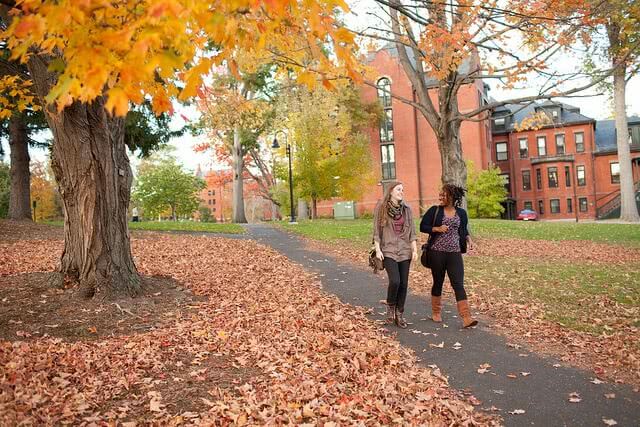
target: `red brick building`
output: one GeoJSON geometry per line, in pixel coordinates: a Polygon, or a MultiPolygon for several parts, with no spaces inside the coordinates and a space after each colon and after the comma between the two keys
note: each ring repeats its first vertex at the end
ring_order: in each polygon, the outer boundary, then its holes
{"type": "MultiPolygon", "coordinates": [[[[378,129],[370,129],[371,151],[380,179],[378,184],[365,189],[362,199],[356,202],[357,215],[371,211],[382,197],[386,182],[397,180],[404,184],[405,200],[415,212],[422,212],[437,201],[441,175],[441,161],[434,132],[420,112],[413,107],[387,95],[384,91],[369,87],[363,87],[363,98],[369,102],[377,99],[383,104],[385,119],[378,129]]],[[[396,95],[409,99],[415,99],[414,90],[399,61],[396,48],[391,46],[370,54],[369,65],[378,71],[377,85],[396,95]]],[[[490,163],[491,137],[488,120],[479,122],[464,122],[461,129],[461,136],[464,158],[472,160],[477,167],[486,168],[490,163]]],[[[480,82],[460,88],[458,100],[461,113],[471,111],[487,101],[487,87],[480,82]]],[[[318,202],[318,215],[323,216],[332,216],[334,200],[318,202]]],[[[435,92],[431,97],[437,104],[435,92]]]]}
{"type": "MultiPolygon", "coordinates": [[[[464,160],[472,160],[477,168],[486,168],[491,164],[497,165],[503,173],[509,196],[505,206],[504,218],[513,219],[521,209],[530,208],[536,210],[542,219],[583,218],[602,218],[615,214],[619,204],[619,169],[617,159],[614,120],[598,121],[580,114],[579,109],[566,104],[551,102],[531,104],[526,107],[509,105],[494,111],[490,120],[463,123],[460,129],[464,160]],[[514,124],[539,111],[544,112],[551,120],[550,124],[537,130],[519,132],[515,130],[514,124]]],[[[385,110],[385,119],[378,129],[370,130],[371,151],[379,176],[378,184],[365,189],[363,197],[355,202],[357,215],[372,211],[377,201],[382,197],[386,182],[398,180],[404,183],[406,201],[415,212],[422,212],[437,201],[441,172],[440,157],[435,136],[426,120],[414,107],[385,95],[384,91],[366,86],[362,89],[365,101],[379,100],[385,110]]],[[[377,86],[406,99],[415,99],[413,88],[399,61],[396,48],[391,45],[369,55],[369,65],[378,72],[377,86]]],[[[479,81],[474,84],[462,87],[457,97],[461,113],[475,109],[488,101],[488,87],[479,81]]],[[[628,119],[633,163],[634,183],[640,181],[640,118],[634,117],[628,119]]],[[[319,216],[332,216],[335,199],[317,203],[319,216]]],[[[435,92],[431,99],[436,100],[435,92]]]]}
{"type": "MultiPolygon", "coordinates": [[[[205,207],[209,209],[211,216],[216,218],[217,222],[231,221],[232,217],[232,202],[233,186],[232,181],[233,173],[231,169],[212,171],[208,171],[206,174],[202,172],[199,165],[196,171],[197,176],[205,181],[206,187],[200,191],[201,207],[205,207]]],[[[259,195],[254,181],[245,177],[244,186],[245,215],[249,222],[265,220],[270,220],[274,212],[271,203],[259,195]]],[[[194,218],[199,219],[199,212],[194,218]]]]}
{"type": "MultiPolygon", "coordinates": [[[[534,209],[542,219],[585,218],[603,218],[613,214],[619,206],[619,165],[617,157],[615,125],[613,120],[597,121],[581,114],[578,108],[565,104],[549,101],[526,106],[508,105],[493,112],[492,119],[492,129],[493,137],[491,159],[502,171],[509,196],[504,217],[512,220],[520,209],[534,209]],[[536,113],[544,113],[549,119],[548,124],[537,130],[517,131],[514,125],[536,113]]],[[[640,118],[632,117],[629,121],[629,126],[634,182],[640,180],[640,118]]]]}

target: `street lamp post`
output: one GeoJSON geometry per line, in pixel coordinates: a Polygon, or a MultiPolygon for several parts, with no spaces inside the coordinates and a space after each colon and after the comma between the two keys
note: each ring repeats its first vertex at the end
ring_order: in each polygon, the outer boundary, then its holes
{"type": "Polygon", "coordinates": [[[289,179],[290,201],[290,206],[291,212],[290,223],[296,223],[293,193],[292,168],[291,147],[287,140],[287,134],[281,130],[277,131],[274,137],[272,148],[276,149],[280,148],[277,138],[278,133],[283,133],[286,146],[286,152],[288,157],[289,167],[289,179]]]}

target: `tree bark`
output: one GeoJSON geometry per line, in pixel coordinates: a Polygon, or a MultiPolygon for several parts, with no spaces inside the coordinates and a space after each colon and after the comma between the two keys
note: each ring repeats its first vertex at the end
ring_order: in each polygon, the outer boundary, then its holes
{"type": "Polygon", "coordinates": [[[243,186],[244,155],[241,143],[240,132],[239,128],[234,128],[233,141],[232,155],[233,167],[233,202],[232,206],[233,210],[233,217],[232,221],[235,223],[247,223],[244,207],[243,186]]]}
{"type": "MultiPolygon", "coordinates": [[[[74,103],[58,113],[51,104],[45,110],[45,116],[54,137],[51,163],[63,204],[64,216],[64,248],[59,268],[59,278],[64,277],[79,282],[82,296],[89,297],[97,296],[112,297],[138,295],[141,290],[140,279],[132,257],[128,224],[128,209],[132,179],[132,173],[126,151],[124,139],[124,118],[109,117],[104,107],[104,98],[100,97],[90,104],[74,103]]],[[[28,64],[38,96],[44,106],[44,99],[55,79],[55,75],[47,71],[47,59],[34,55],[28,64]]]]}
{"type": "MultiPolygon", "coordinates": [[[[436,136],[440,152],[442,169],[441,182],[444,184],[452,184],[461,187],[466,188],[467,182],[467,171],[466,164],[463,157],[462,147],[460,136],[461,121],[454,118],[458,115],[457,89],[454,89],[452,95],[448,96],[444,93],[440,93],[439,98],[439,109],[440,113],[439,122],[439,128],[436,132],[436,136]]],[[[451,88],[445,87],[441,87],[440,92],[446,92],[451,88]]]]}
{"type": "Polygon", "coordinates": [[[640,222],[640,217],[636,204],[630,151],[625,99],[626,94],[625,69],[624,65],[620,65],[614,72],[614,109],[618,158],[620,171],[620,194],[621,198],[620,215],[620,220],[631,222],[640,222]]]}
{"type": "Polygon", "coordinates": [[[8,217],[14,220],[32,220],[32,215],[30,201],[30,171],[29,166],[30,160],[28,148],[28,133],[24,115],[21,113],[14,113],[9,120],[9,134],[10,156],[11,163],[10,167],[11,187],[8,217]]]}

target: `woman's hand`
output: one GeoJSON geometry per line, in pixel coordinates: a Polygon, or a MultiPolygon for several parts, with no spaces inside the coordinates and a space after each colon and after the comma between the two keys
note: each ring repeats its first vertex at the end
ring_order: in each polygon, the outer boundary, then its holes
{"type": "Polygon", "coordinates": [[[449,227],[446,225],[443,225],[439,226],[433,227],[433,231],[435,231],[441,233],[445,233],[448,231],[449,227]]]}
{"type": "Polygon", "coordinates": [[[414,250],[412,254],[412,261],[415,262],[418,260],[419,256],[417,250],[414,250]]]}
{"type": "Polygon", "coordinates": [[[376,258],[377,258],[382,261],[384,260],[384,257],[382,251],[378,250],[376,250],[376,258]]]}
{"type": "Polygon", "coordinates": [[[475,246],[471,238],[467,237],[467,249],[470,251],[475,249],[475,246]]]}

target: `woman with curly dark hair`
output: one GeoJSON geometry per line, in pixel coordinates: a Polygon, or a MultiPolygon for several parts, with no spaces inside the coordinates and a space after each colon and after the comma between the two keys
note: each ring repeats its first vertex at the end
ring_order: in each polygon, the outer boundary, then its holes
{"type": "Polygon", "coordinates": [[[399,182],[393,182],[389,185],[382,201],[378,203],[374,211],[373,238],[377,257],[382,261],[388,276],[387,303],[387,317],[386,322],[390,324],[394,323],[401,328],[407,328],[407,324],[403,316],[408,287],[409,272],[411,261],[418,259],[417,244],[417,238],[411,208],[403,202],[403,185],[399,182]]]}
{"type": "Polygon", "coordinates": [[[433,206],[426,212],[421,221],[420,231],[430,235],[430,255],[433,284],[431,292],[432,310],[432,319],[436,322],[442,322],[441,311],[441,297],[445,274],[448,276],[454,291],[458,310],[465,328],[477,325],[477,321],[472,318],[464,286],[464,268],[462,254],[473,248],[473,243],[468,231],[468,217],[466,212],[461,206],[466,189],[450,184],[444,184],[440,193],[440,206],[433,206]]]}

